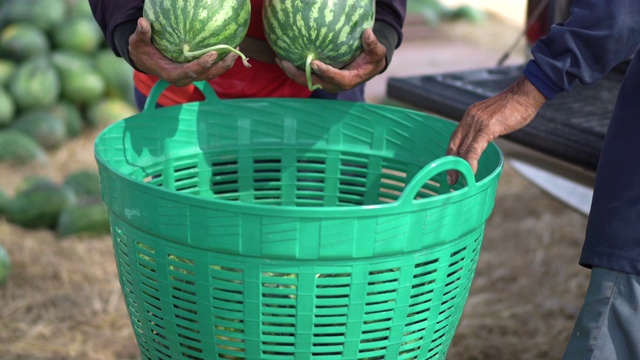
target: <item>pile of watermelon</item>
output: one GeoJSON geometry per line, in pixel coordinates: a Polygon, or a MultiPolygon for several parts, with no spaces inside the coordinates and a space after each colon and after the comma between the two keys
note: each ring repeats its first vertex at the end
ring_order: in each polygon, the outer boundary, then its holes
{"type": "Polygon", "coordinates": [[[10,257],[8,253],[4,247],[0,244],[0,286],[4,284],[7,280],[10,274],[11,270],[11,262],[10,257]]]}
{"type": "Polygon", "coordinates": [[[28,163],[37,160],[46,160],[47,152],[61,147],[65,142],[81,134],[84,129],[102,127],[136,113],[133,101],[133,90],[132,69],[123,59],[116,57],[107,45],[103,35],[93,17],[87,0],[0,0],[0,162],[28,163]]]}
{"type": "Polygon", "coordinates": [[[102,200],[100,182],[98,172],[92,169],[79,169],[68,174],[60,184],[46,175],[34,175],[24,178],[16,188],[15,194],[11,196],[0,189],[0,218],[4,217],[7,222],[27,229],[48,229],[53,231],[61,238],[74,235],[79,236],[108,234],[110,230],[108,212],[106,206],[102,200]]]}

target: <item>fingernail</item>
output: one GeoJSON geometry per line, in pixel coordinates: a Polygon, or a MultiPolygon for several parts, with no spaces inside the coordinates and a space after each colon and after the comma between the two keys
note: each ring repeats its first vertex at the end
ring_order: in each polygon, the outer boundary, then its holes
{"type": "Polygon", "coordinates": [[[454,185],[453,179],[451,175],[447,175],[447,181],[449,185],[454,185]]]}
{"type": "Polygon", "coordinates": [[[213,65],[217,59],[218,55],[217,53],[211,53],[208,57],[207,59],[209,66],[213,65]]]}
{"type": "Polygon", "coordinates": [[[367,40],[371,42],[372,41],[374,40],[375,36],[373,32],[374,31],[370,31],[368,35],[367,40]]]}

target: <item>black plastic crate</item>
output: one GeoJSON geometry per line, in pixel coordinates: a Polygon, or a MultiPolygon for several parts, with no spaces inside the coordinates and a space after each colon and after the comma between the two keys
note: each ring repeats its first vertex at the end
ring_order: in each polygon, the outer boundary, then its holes
{"type": "MultiPolygon", "coordinates": [[[[571,92],[559,94],[554,100],[546,103],[532,122],[525,127],[504,137],[509,140],[589,170],[596,170],[601,148],[618,92],[628,63],[620,65],[601,80],[588,86],[577,84],[571,92]]],[[[506,88],[521,76],[524,65],[515,65],[439,74],[405,77],[393,77],[388,80],[387,94],[390,98],[457,121],[462,117],[467,107],[476,102],[494,95],[506,88]]]]}

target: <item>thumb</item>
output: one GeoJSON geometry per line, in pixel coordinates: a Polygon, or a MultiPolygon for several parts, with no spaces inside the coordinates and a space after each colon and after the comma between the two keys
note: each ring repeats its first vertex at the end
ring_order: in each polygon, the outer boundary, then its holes
{"type": "Polygon", "coordinates": [[[362,40],[363,50],[366,51],[371,51],[376,48],[377,44],[378,46],[378,41],[376,37],[373,32],[373,30],[369,28],[364,31],[362,35],[362,40]]]}
{"type": "Polygon", "coordinates": [[[151,26],[149,22],[144,18],[142,17],[138,19],[138,25],[136,30],[142,38],[151,40],[151,26]]]}

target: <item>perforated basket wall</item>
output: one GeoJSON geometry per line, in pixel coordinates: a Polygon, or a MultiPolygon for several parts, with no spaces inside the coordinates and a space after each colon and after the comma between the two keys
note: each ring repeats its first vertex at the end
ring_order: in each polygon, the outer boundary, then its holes
{"type": "Polygon", "coordinates": [[[269,99],[219,100],[208,85],[197,83],[206,96],[206,101],[158,109],[154,105],[166,84],[161,82],[153,91],[143,112],[106,128],[96,140],[95,153],[101,176],[103,196],[110,213],[114,250],[124,297],[142,356],[149,359],[444,359],[462,313],[479,255],[485,223],[492,211],[503,156],[493,143],[485,151],[475,177],[464,160],[444,155],[454,123],[420,113],[391,107],[323,100],[269,99]],[[460,171],[463,181],[451,188],[446,181],[446,170],[460,171]]]}

